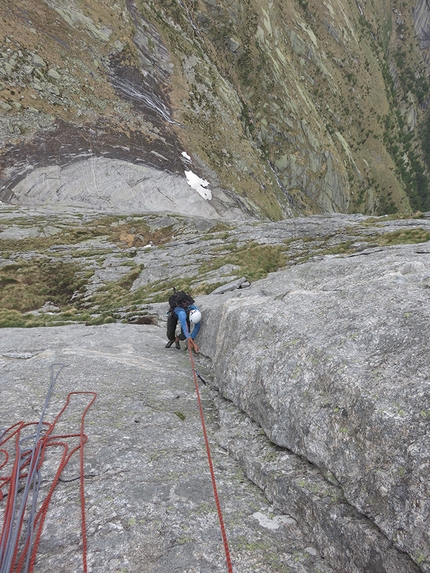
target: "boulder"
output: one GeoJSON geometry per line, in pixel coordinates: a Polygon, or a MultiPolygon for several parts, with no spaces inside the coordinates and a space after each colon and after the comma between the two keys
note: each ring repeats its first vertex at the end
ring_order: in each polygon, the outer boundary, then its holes
{"type": "MultiPolygon", "coordinates": [[[[350,256],[325,256],[272,275],[243,291],[231,291],[226,297],[210,297],[202,304],[205,328],[200,339],[201,350],[213,360],[215,383],[225,397],[231,400],[261,426],[272,442],[302,456],[340,487],[347,501],[372,522],[399,550],[407,553],[423,571],[430,571],[429,500],[430,441],[429,436],[430,414],[428,343],[430,332],[430,245],[425,243],[365,250],[350,256]]],[[[383,571],[390,570],[379,564],[377,569],[361,569],[383,571]]]]}

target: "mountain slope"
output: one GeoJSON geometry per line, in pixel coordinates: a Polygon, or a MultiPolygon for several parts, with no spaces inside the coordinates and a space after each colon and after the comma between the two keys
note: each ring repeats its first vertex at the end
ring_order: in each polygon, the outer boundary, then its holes
{"type": "Polygon", "coordinates": [[[259,217],[279,219],[300,213],[339,212],[407,212],[430,209],[426,163],[430,163],[428,104],[428,33],[430,21],[427,3],[373,2],[262,1],[252,0],[227,2],[176,0],[107,2],[47,0],[6,0],[0,27],[3,38],[0,68],[0,105],[4,112],[0,122],[1,200],[8,202],[76,204],[118,210],[168,210],[226,218],[259,217]],[[207,193],[189,186],[185,170],[199,176],[207,193]]]}

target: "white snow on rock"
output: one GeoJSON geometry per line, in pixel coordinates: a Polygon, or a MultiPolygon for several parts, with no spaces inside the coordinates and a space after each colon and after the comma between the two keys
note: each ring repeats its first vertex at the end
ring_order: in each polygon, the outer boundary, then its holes
{"type": "Polygon", "coordinates": [[[212,194],[210,189],[205,189],[209,183],[209,182],[199,177],[191,171],[185,171],[185,174],[188,184],[201,195],[204,199],[208,200],[212,200],[212,194]]]}

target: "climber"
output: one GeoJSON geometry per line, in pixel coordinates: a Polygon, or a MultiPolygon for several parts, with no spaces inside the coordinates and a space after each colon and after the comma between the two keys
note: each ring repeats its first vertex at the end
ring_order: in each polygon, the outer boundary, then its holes
{"type": "Polygon", "coordinates": [[[175,348],[180,349],[180,340],[187,340],[187,344],[194,352],[198,353],[199,349],[194,340],[200,330],[201,322],[201,313],[194,303],[194,299],[186,293],[181,291],[175,292],[169,298],[169,307],[167,323],[167,335],[168,341],[165,347],[170,348],[175,343],[175,348]],[[178,319],[181,327],[181,332],[179,336],[175,336],[178,319]],[[191,325],[194,326],[191,332],[191,325]]]}

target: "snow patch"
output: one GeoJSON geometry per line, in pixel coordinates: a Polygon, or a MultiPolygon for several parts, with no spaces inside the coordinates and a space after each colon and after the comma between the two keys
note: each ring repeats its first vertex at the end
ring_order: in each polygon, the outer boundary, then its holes
{"type": "Polygon", "coordinates": [[[205,189],[209,183],[209,182],[199,177],[191,171],[185,171],[185,175],[187,179],[188,184],[201,195],[204,199],[208,200],[212,200],[212,194],[210,189],[205,189]]]}
{"type": "Polygon", "coordinates": [[[184,150],[181,154],[184,158],[190,161],[191,161],[191,158],[184,150]]]}

